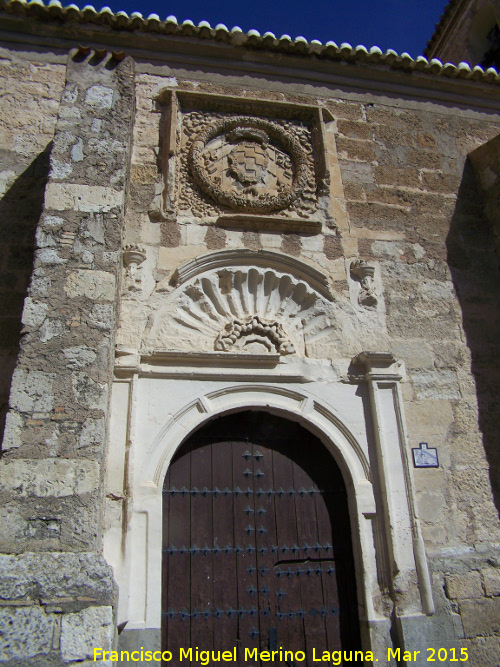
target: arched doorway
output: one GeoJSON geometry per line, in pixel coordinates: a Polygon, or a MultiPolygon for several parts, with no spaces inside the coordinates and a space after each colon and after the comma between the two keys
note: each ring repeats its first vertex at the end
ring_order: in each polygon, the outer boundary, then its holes
{"type": "Polygon", "coordinates": [[[189,437],[176,454],[165,478],[163,502],[162,645],[173,653],[172,664],[176,664],[180,649],[233,650],[237,646],[238,664],[256,664],[245,660],[244,649],[273,650],[281,646],[290,651],[304,651],[307,657],[305,664],[312,664],[312,648],[318,656],[325,650],[360,649],[356,588],[346,490],[340,471],[322,443],[312,434],[297,423],[261,411],[245,411],[214,419],[189,437]]]}

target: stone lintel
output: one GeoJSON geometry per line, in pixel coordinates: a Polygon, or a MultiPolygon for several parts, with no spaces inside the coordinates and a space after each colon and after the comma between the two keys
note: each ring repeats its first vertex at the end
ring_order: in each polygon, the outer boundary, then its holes
{"type": "Polygon", "coordinates": [[[320,234],[322,227],[321,221],[298,218],[275,217],[262,215],[242,214],[236,214],[232,215],[222,215],[217,220],[217,226],[227,229],[235,229],[245,231],[258,231],[288,233],[298,233],[311,235],[320,234]]]}
{"type": "Polygon", "coordinates": [[[220,352],[191,352],[160,350],[153,350],[153,351],[141,353],[141,362],[153,364],[190,366],[201,367],[219,367],[223,366],[246,367],[275,367],[280,361],[281,355],[276,353],[263,354],[220,352]]]}

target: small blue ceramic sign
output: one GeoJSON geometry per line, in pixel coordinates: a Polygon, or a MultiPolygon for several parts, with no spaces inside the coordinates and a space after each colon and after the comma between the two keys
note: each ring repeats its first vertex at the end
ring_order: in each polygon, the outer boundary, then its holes
{"type": "Polygon", "coordinates": [[[418,448],[412,448],[413,460],[415,468],[429,468],[427,467],[435,468],[439,467],[437,448],[428,448],[427,443],[420,443],[418,448]]]}

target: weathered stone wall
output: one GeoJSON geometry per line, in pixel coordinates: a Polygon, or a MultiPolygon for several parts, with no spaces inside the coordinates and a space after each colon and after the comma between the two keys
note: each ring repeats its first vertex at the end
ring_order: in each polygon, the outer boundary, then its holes
{"type": "Polygon", "coordinates": [[[443,603],[452,614],[460,614],[466,646],[473,665],[489,665],[499,649],[500,600],[492,582],[499,580],[498,525],[500,465],[496,431],[498,420],[498,291],[494,286],[498,278],[498,258],[494,251],[492,230],[484,215],[484,200],[467,155],[498,134],[498,124],[438,113],[393,110],[376,106],[358,110],[357,122],[365,129],[367,139],[348,141],[341,160],[348,210],[360,255],[368,261],[380,261],[391,350],[405,360],[409,380],[405,390],[405,404],[411,447],[423,441],[439,448],[440,469],[414,471],[420,519],[437,591],[445,591],[443,603]],[[371,166],[355,163],[363,148],[371,166]]]}
{"type": "Polygon", "coordinates": [[[32,269],[36,227],[43,205],[44,189],[48,174],[50,149],[65,75],[65,64],[56,58],[46,61],[32,54],[30,59],[4,49],[0,54],[0,79],[3,92],[0,101],[0,204],[1,249],[0,283],[2,310],[0,315],[1,321],[0,359],[3,371],[0,381],[0,429],[2,434],[8,401],[10,383],[19,349],[22,308],[32,269]]]}
{"type": "MultiPolygon", "coordinates": [[[[35,265],[23,312],[21,349],[12,381],[1,463],[1,550],[10,554],[2,560],[1,660],[17,666],[32,658],[44,664],[67,664],[93,657],[94,642],[108,649],[114,636],[113,606],[117,598],[112,573],[101,554],[104,458],[106,439],[108,396],[113,356],[121,234],[133,112],[133,64],[129,59],[119,63],[108,55],[72,53],[66,64],[64,90],[60,76],[49,103],[58,110],[56,123],[48,123],[46,132],[54,132],[44,203],[36,236],[35,265]]],[[[30,147],[27,133],[12,140],[30,147]]],[[[35,138],[38,143],[51,138],[47,135],[35,138]]],[[[16,136],[16,123],[12,123],[11,136],[16,136]]],[[[40,117],[40,109],[33,109],[34,118],[40,117]]]]}

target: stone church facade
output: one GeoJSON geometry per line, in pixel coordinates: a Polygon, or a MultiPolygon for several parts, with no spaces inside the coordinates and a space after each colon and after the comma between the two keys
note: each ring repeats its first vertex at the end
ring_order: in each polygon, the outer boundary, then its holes
{"type": "Polygon", "coordinates": [[[134,14],[2,0],[0,7],[2,97],[0,101],[2,266],[2,402],[6,407],[0,480],[1,508],[0,664],[8,665],[94,665],[94,649],[131,651],[189,648],[303,648],[311,665],[310,647],[364,651],[366,664],[394,663],[410,650],[413,664],[427,664],[430,647],[441,664],[499,665],[500,641],[499,289],[500,79],[495,66],[500,8],[498,1],[451,2],[428,46],[427,57],[282,37],[134,14]]]}

